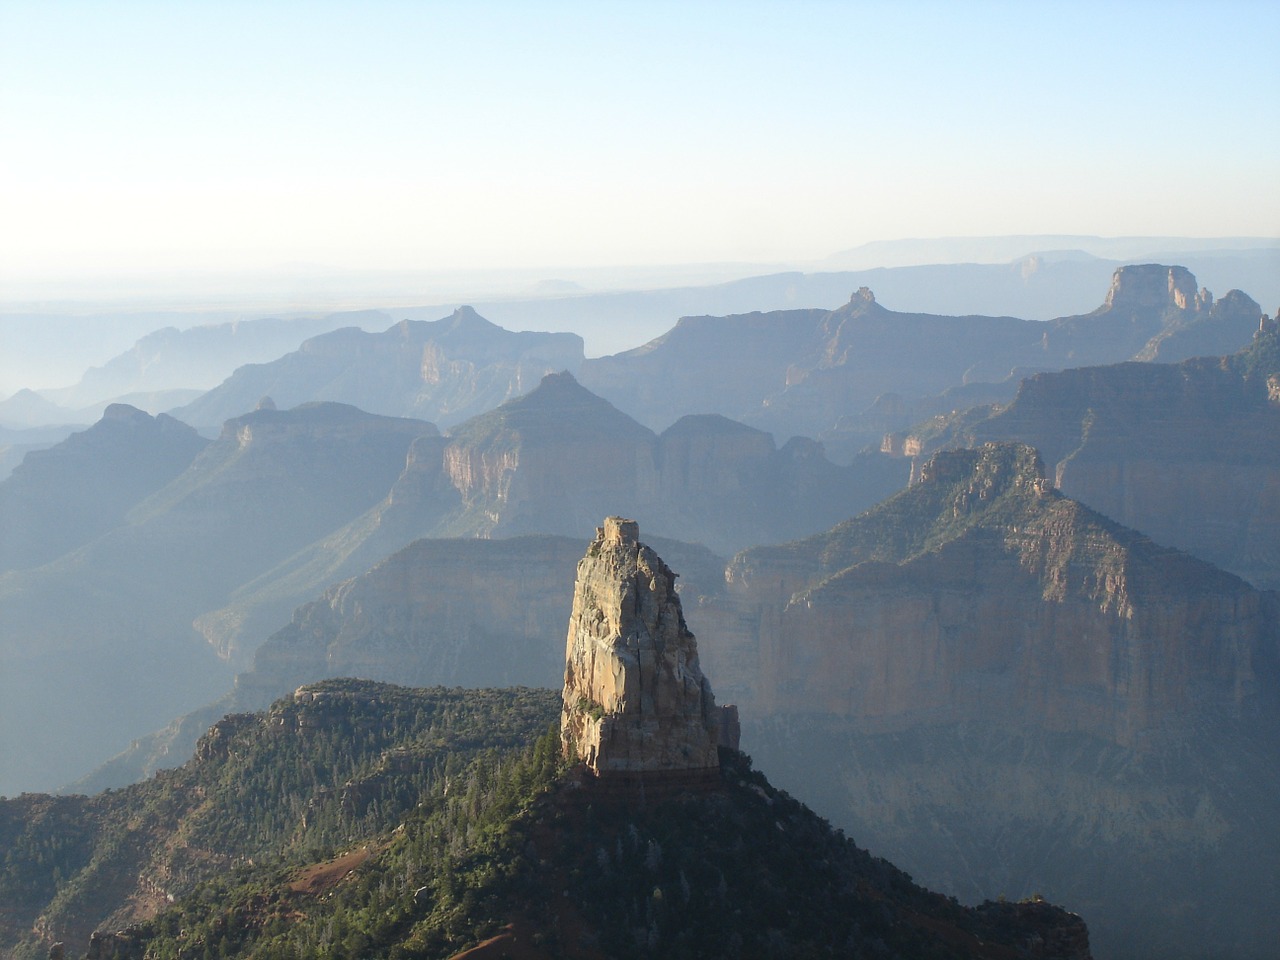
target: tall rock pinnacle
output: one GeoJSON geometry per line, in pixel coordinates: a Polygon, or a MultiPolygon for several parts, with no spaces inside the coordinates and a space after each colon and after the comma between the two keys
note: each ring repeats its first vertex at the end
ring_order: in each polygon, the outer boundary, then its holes
{"type": "Polygon", "coordinates": [[[566,756],[581,761],[600,778],[614,780],[697,782],[716,779],[721,711],[716,708],[710,684],[700,670],[695,638],[685,624],[673,572],[651,548],[639,542],[637,522],[610,516],[578,565],[575,593],[568,633],[562,719],[562,741],[566,756]]]}

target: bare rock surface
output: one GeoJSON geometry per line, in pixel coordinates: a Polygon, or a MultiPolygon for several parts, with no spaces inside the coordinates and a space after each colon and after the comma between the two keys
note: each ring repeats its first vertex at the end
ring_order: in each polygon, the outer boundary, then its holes
{"type": "Polygon", "coordinates": [[[699,667],[696,639],[686,626],[673,572],[651,548],[639,542],[636,522],[610,516],[579,564],[567,642],[562,730],[565,753],[599,775],[718,771],[719,714],[710,685],[699,667]]]}
{"type": "Polygon", "coordinates": [[[1174,364],[1126,363],[1036,375],[1024,380],[1013,402],[977,417],[962,414],[945,423],[924,424],[899,447],[904,454],[928,453],[943,447],[1010,439],[1035,446],[1045,461],[1051,481],[1067,495],[1162,543],[1193,553],[1267,590],[1280,587],[1280,393],[1273,387],[1280,370],[1280,334],[1275,323],[1256,320],[1249,321],[1259,330],[1248,348],[1228,357],[1201,357],[1174,364]]]}

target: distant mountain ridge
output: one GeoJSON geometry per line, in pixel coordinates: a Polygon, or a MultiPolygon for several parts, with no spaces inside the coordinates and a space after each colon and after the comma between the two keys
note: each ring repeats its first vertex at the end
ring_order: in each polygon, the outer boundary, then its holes
{"type": "Polygon", "coordinates": [[[217,385],[241,365],[270,361],[292,350],[309,337],[344,326],[384,326],[392,322],[389,314],[371,310],[329,314],[323,317],[265,318],[199,325],[182,329],[170,326],[145,334],[127,351],[98,366],[89,368],[76,384],[63,388],[41,390],[41,395],[65,407],[80,408],[128,394],[183,389],[206,390],[217,385]]]}
{"type": "MultiPolygon", "coordinates": [[[[0,681],[5,720],[0,729],[5,764],[0,773],[0,794],[43,783],[50,788],[79,774],[77,770],[198,703],[212,699],[231,681],[231,671],[191,628],[194,616],[225,602],[230,591],[377,503],[401,472],[412,439],[437,432],[426,422],[375,416],[335,404],[320,404],[291,411],[259,410],[227,423],[219,439],[207,445],[176,477],[131,507],[121,523],[41,567],[0,573],[0,681]]],[[[45,478],[41,511],[55,518],[62,502],[58,495],[107,476],[112,450],[92,450],[72,438],[64,444],[90,456],[45,455],[45,464],[62,479],[45,478]]],[[[125,419],[154,421],[133,410],[125,419]]]]}
{"type": "MultiPolygon", "coordinates": [[[[779,779],[843,826],[892,850],[918,874],[967,899],[1032,893],[1087,907],[1099,952],[1156,959],[1177,948],[1189,956],[1266,957],[1271,929],[1256,920],[1276,886],[1277,840],[1267,826],[1280,812],[1280,773],[1269,759],[1280,742],[1280,600],[1206,563],[1154,543],[1056,492],[1034,450],[1014,443],[941,453],[921,467],[912,487],[856,518],[806,540],[745,551],[728,564],[695,547],[660,546],[682,571],[680,595],[719,698],[742,710],[745,749],[777,766],[779,779]]],[[[563,642],[562,603],[581,540],[522,537],[504,541],[419,541],[359,578],[333,587],[264,643],[225,709],[244,709],[302,683],[345,672],[431,683],[484,682],[495,676],[526,683],[554,673],[563,642]]],[[[208,710],[159,737],[177,748],[214,718],[208,710]]]]}
{"type": "Polygon", "coordinates": [[[348,403],[373,413],[424,419],[448,427],[533,388],[546,373],[579,368],[583,354],[582,338],[572,333],[514,333],[490,323],[465,306],[446,319],[430,322],[405,320],[378,334],[352,327],[307,339],[298,349],[268,363],[242,366],[222,384],[188,405],[173,411],[175,416],[204,429],[251,409],[266,395],[282,408],[319,400],[348,403]]]}
{"type": "Polygon", "coordinates": [[[419,537],[513,537],[534,533],[585,537],[608,511],[644,515],[656,535],[698,541],[726,555],[744,546],[818,530],[879,500],[907,482],[906,462],[875,454],[839,467],[826,459],[819,444],[798,437],[780,449],[768,434],[717,416],[688,416],[658,436],[580,385],[567,373],[548,375],[536,389],[456,427],[449,438],[418,437],[410,449],[404,470],[382,502],[238,590],[227,606],[202,617],[198,627],[217,646],[250,646],[289,617],[290,612],[332,582],[354,576],[419,537]]]}
{"type": "Polygon", "coordinates": [[[925,238],[876,241],[830,255],[825,262],[857,269],[857,264],[884,266],[923,263],[979,263],[1002,262],[1032,253],[1052,251],[1078,251],[1081,256],[1131,260],[1175,253],[1196,253],[1202,255],[1218,252],[1253,251],[1280,252],[1280,239],[1264,237],[1194,238],[1176,237],[1101,237],[1088,235],[1037,234],[1032,235],[925,238]]]}
{"type": "Polygon", "coordinates": [[[13,851],[0,864],[0,891],[15,901],[0,917],[0,944],[26,952],[59,942],[89,942],[89,955],[133,960],[216,947],[226,957],[306,953],[308,943],[339,942],[342,955],[436,956],[489,955],[688,958],[897,952],[919,958],[1090,960],[1089,936],[1083,920],[1036,898],[1014,905],[987,903],[974,910],[922,889],[885,861],[877,861],[763,778],[737,749],[736,711],[718,708],[675,588],[676,575],[639,536],[636,521],[608,516],[577,567],[560,698],[529,690],[413,690],[348,679],[301,686],[264,714],[229,714],[210,728],[184,767],[94,798],[24,797],[0,803],[0,841],[13,851]],[[538,716],[558,699],[560,722],[536,738],[538,716]],[[40,855],[56,842],[57,862],[40,855]]]}
{"type": "MultiPolygon", "coordinates": [[[[265,407],[226,422],[220,435],[173,478],[92,530],[74,531],[76,550],[49,558],[47,565],[0,576],[0,640],[12,693],[3,734],[13,760],[0,780],[0,792],[68,782],[132,739],[217,696],[259,643],[289,619],[290,612],[334,583],[359,574],[419,537],[497,537],[539,533],[583,535],[609,510],[641,510],[653,516],[653,532],[704,541],[725,553],[749,544],[812,532],[869,505],[906,482],[907,463],[875,454],[844,468],[831,463],[813,441],[795,440],[779,451],[770,435],[717,417],[692,417],[659,437],[577,384],[569,374],[553,374],[533,391],[462,425],[447,439],[426,421],[377,416],[337,403],[316,403],[285,411],[265,407]],[[32,705],[55,690],[75,691],[76,706],[45,722],[32,705]],[[89,714],[120,698],[129,703],[79,736],[70,733],[89,714]],[[68,747],[51,754],[44,744],[65,738],[68,747]]],[[[110,480],[110,449],[77,462],[56,448],[45,456],[53,471],[32,495],[37,511],[55,519],[66,514],[59,492],[110,480]]]]}
{"type": "Polygon", "coordinates": [[[32,452],[0,486],[0,525],[5,533],[0,543],[0,570],[40,566],[122,523],[129,509],[183,471],[208,442],[185,424],[163,414],[154,418],[130,406],[112,405],[97,424],[48,450],[32,452]]]}
{"type": "Polygon", "coordinates": [[[821,438],[846,418],[870,407],[882,393],[896,393],[908,399],[936,394],[961,384],[1014,380],[1026,372],[1124,360],[1149,350],[1153,358],[1176,352],[1171,336],[1213,346],[1215,353],[1229,353],[1245,345],[1263,314],[1257,304],[1242,294],[1231,294],[1216,305],[1185,268],[1150,264],[1117,269],[1104,304],[1093,312],[1040,323],[1009,317],[952,317],[892,312],[879,304],[870,289],[858,289],[848,303],[834,311],[797,310],[726,317],[685,317],[665,336],[625,353],[584,362],[582,383],[656,429],[691,411],[719,413],[786,437],[794,434],[821,438]]]}

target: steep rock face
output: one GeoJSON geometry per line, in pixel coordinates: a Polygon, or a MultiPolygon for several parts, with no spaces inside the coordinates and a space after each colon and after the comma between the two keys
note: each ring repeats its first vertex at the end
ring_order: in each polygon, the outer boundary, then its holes
{"type": "Polygon", "coordinates": [[[610,516],[579,564],[567,642],[561,735],[565,754],[599,775],[701,775],[718,772],[719,713],[708,681],[700,670],[696,642],[685,623],[673,573],[654,551],[638,541],[637,523],[610,516]]]}
{"type": "Polygon", "coordinates": [[[753,543],[778,541],[821,530],[903,487],[910,469],[905,461],[877,454],[864,455],[845,468],[828,461],[819,443],[795,437],[779,451],[768,434],[714,415],[687,417],[658,437],[563,373],[548,375],[538,388],[458,427],[446,438],[429,435],[414,438],[400,475],[383,499],[337,530],[329,532],[236,590],[227,605],[200,616],[197,628],[219,649],[248,649],[328,585],[359,574],[420,537],[506,537],[543,534],[583,537],[593,530],[602,515],[624,511],[642,518],[653,533],[703,543],[725,555],[753,543]]]}
{"type": "Polygon", "coordinates": [[[188,426],[164,414],[154,417],[125,404],[112,404],[98,423],[84,432],[76,433],[49,449],[32,452],[0,486],[0,570],[28,568],[41,565],[89,541],[124,521],[127,510],[181,473],[208,443],[188,426]]]}
{"type": "Polygon", "coordinates": [[[723,687],[750,712],[804,712],[814,710],[851,719],[860,730],[900,729],[930,715],[940,722],[1029,721],[1047,729],[1080,731],[1127,746],[1167,734],[1192,712],[1239,718],[1258,708],[1257,664],[1270,662],[1274,633],[1271,601],[1244,582],[1192,557],[1156,545],[1054,491],[1030,447],[988,444],[984,448],[939,454],[922,468],[917,484],[890,501],[824,535],[781,547],[750,550],[736,558],[728,573],[731,597],[725,616],[708,616],[707,643],[723,687]],[[744,690],[736,685],[749,676],[757,685],[744,690]]]}
{"type": "Polygon", "coordinates": [[[490,323],[468,307],[461,307],[451,316],[435,322],[404,321],[378,334],[351,327],[311,338],[296,351],[270,363],[243,366],[222,384],[174,414],[198,426],[213,425],[252,408],[261,396],[270,395],[283,407],[319,400],[342,402],[385,415],[423,418],[446,425],[457,423],[533,388],[544,374],[565,369],[576,370],[583,359],[583,341],[576,334],[511,332],[490,323]]]}
{"type": "Polygon", "coordinates": [[[1258,736],[1250,723],[1207,727],[1172,751],[1146,756],[1080,734],[1048,733],[1036,728],[923,722],[909,730],[876,734],[853,732],[845,721],[811,713],[756,718],[745,725],[744,744],[781,787],[807,798],[819,812],[924,883],[967,902],[1002,896],[1011,901],[1041,895],[1088,918],[1090,940],[1098,957],[1162,960],[1175,956],[1189,960],[1272,960],[1280,933],[1280,921],[1269,906],[1280,886],[1280,843],[1272,826],[1280,812],[1275,735],[1258,736]]]}
{"type": "Polygon", "coordinates": [[[1042,351],[1053,362],[1043,365],[1055,369],[1116,362],[1134,357],[1146,349],[1149,342],[1172,328],[1185,328],[1209,312],[1213,297],[1205,290],[1197,291],[1195,277],[1183,267],[1156,264],[1122,266],[1115,273],[1104,304],[1092,313],[1050,321],[1043,337],[1042,351]]]}
{"type": "Polygon", "coordinates": [[[684,416],[661,435],[658,453],[661,475],[661,495],[665,497],[694,496],[698,497],[736,495],[751,485],[753,475],[763,463],[773,458],[777,447],[767,433],[714,414],[684,416]]]}
{"type": "Polygon", "coordinates": [[[1258,921],[1280,883],[1280,843],[1271,825],[1280,814],[1280,774],[1272,760],[1280,746],[1280,606],[1275,597],[1188,555],[1160,546],[1054,491],[1033,449],[1012,443],[937,454],[921,466],[911,488],[855,519],[808,540],[745,551],[729,564],[726,593],[687,607],[700,625],[700,648],[720,694],[742,705],[746,749],[769,762],[785,787],[810,798],[829,817],[948,892],[963,898],[1044,895],[1085,911],[1100,955],[1267,958],[1272,951],[1280,920],[1258,921]]]}
{"type": "Polygon", "coordinates": [[[236,686],[243,694],[254,688],[265,692],[257,701],[237,705],[238,710],[253,708],[301,684],[331,677],[352,676],[423,686],[554,686],[561,671],[561,651],[546,639],[559,634],[571,596],[571,573],[580,551],[580,542],[561,537],[524,537],[505,540],[419,540],[363,575],[327,589],[322,598],[298,608],[291,624],[273,634],[257,651],[253,671],[241,675],[236,686]]]}
{"type": "MultiPolygon", "coordinates": [[[[252,668],[236,676],[233,691],[216,702],[186,714],[162,730],[143,738],[72,788],[84,792],[124,786],[185,760],[204,731],[224,713],[259,710],[301,685],[343,675],[422,686],[504,686],[557,687],[563,682],[565,612],[572,604],[574,572],[582,553],[581,539],[546,536],[527,536],[508,539],[425,539],[414,542],[359,575],[325,589],[320,596],[298,606],[285,626],[272,632],[256,650],[252,668]]],[[[652,537],[651,543],[682,570],[681,592],[691,596],[711,597],[723,588],[724,559],[699,546],[652,537]]]]}
{"type": "Polygon", "coordinates": [[[1238,290],[1232,290],[1215,302],[1204,290],[1198,300],[1202,308],[1192,312],[1184,324],[1171,324],[1150,340],[1143,350],[1137,354],[1136,359],[1175,362],[1199,356],[1213,355],[1221,352],[1223,344],[1245,344],[1258,330],[1263,314],[1259,305],[1249,296],[1238,290]]]}
{"type": "Polygon", "coordinates": [[[576,536],[592,529],[600,516],[619,511],[645,518],[646,528],[667,536],[700,541],[726,554],[749,544],[792,537],[817,530],[872,503],[900,487],[907,477],[902,463],[873,454],[840,468],[826,459],[820,445],[799,438],[778,451],[770,435],[717,415],[686,416],[659,437],[584,387],[567,372],[546,377],[536,390],[455,428],[444,451],[444,471],[463,509],[440,528],[447,535],[511,536],[539,531],[576,536]]]}
{"type": "Polygon", "coordinates": [[[1247,350],[1228,358],[1199,358],[1172,365],[1124,364],[1043,374],[1025,380],[1010,406],[934,438],[924,448],[1010,439],[1034,445],[1041,451],[1055,483],[1064,493],[1160,541],[1191,552],[1264,588],[1280,588],[1280,407],[1268,383],[1280,370],[1280,333],[1269,328],[1247,350]]]}
{"type": "Polygon", "coordinates": [[[612,503],[632,504],[653,499],[657,486],[653,434],[605,401],[581,387],[569,373],[548,375],[534,392],[514,400],[455,429],[444,452],[444,469],[469,514],[462,524],[486,535],[508,535],[538,531],[570,533],[590,526],[612,503]]]}

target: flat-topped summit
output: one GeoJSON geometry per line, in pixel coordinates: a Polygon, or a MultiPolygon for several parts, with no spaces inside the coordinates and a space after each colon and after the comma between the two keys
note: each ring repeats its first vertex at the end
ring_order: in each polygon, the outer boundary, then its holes
{"type": "Polygon", "coordinates": [[[1183,266],[1168,266],[1160,264],[1123,265],[1114,272],[1103,310],[1125,307],[1155,309],[1199,310],[1212,305],[1212,297],[1207,290],[1197,290],[1197,278],[1183,266]]]}
{"type": "Polygon", "coordinates": [[[709,682],[700,670],[696,641],[685,622],[673,572],[651,548],[640,542],[637,522],[609,516],[578,566],[573,607],[568,629],[561,735],[565,755],[581,762],[595,775],[615,781],[717,782],[719,766],[720,717],[709,682]]]}

